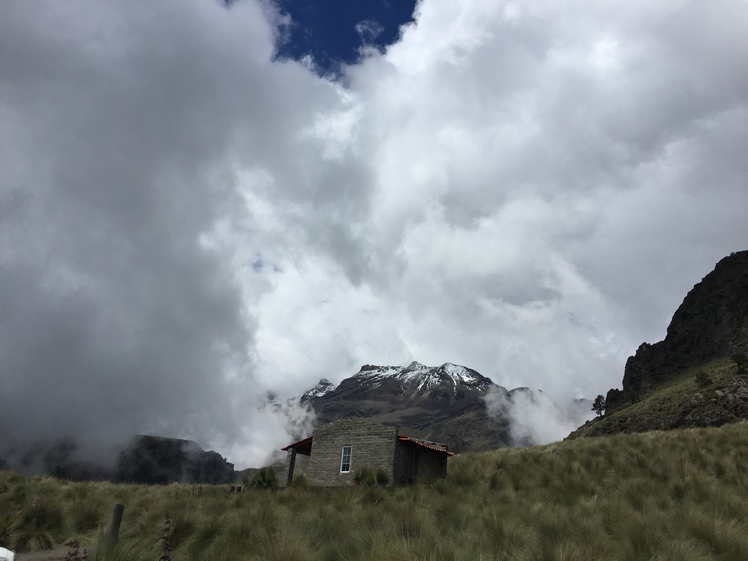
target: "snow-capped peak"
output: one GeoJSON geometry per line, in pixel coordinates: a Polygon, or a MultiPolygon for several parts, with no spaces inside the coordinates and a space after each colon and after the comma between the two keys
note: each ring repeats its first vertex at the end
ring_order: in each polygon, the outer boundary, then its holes
{"type": "Polygon", "coordinates": [[[460,383],[469,385],[483,382],[483,381],[487,379],[476,372],[463,366],[457,365],[450,363],[445,363],[440,367],[453,381],[456,384],[460,383]]]}
{"type": "Polygon", "coordinates": [[[300,401],[307,401],[311,399],[320,397],[335,390],[335,385],[327,379],[322,378],[315,387],[304,393],[300,399],[300,401]]]}
{"type": "Polygon", "coordinates": [[[490,379],[484,377],[478,373],[463,366],[447,363],[437,367],[430,367],[414,361],[406,367],[365,365],[354,377],[365,381],[372,385],[377,385],[387,379],[393,379],[408,385],[417,384],[419,390],[424,387],[431,388],[450,383],[454,386],[461,385],[474,386],[487,386],[491,384],[490,379]]]}

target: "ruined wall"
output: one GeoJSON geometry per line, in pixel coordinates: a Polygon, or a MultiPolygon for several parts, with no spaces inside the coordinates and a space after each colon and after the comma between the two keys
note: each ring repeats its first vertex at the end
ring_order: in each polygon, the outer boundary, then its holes
{"type": "Polygon", "coordinates": [[[315,430],[311,456],[307,470],[307,476],[310,484],[322,486],[340,486],[353,484],[353,476],[358,468],[369,467],[375,470],[382,469],[392,477],[394,465],[395,448],[397,440],[397,428],[389,426],[369,423],[358,420],[341,420],[320,426],[315,430]],[[341,454],[343,445],[352,445],[351,468],[350,473],[340,473],[341,454]]]}

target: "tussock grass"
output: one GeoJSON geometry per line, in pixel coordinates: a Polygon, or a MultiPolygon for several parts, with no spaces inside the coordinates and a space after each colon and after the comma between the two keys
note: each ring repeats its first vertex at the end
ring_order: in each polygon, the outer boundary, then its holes
{"type": "Polygon", "coordinates": [[[172,485],[156,487],[102,483],[71,483],[45,478],[28,478],[0,470],[0,544],[17,550],[42,549],[77,538],[88,551],[88,560],[157,561],[162,554],[164,515],[169,514],[172,561],[271,560],[295,561],[418,560],[562,561],[582,559],[684,561],[746,561],[748,553],[748,422],[716,428],[620,435],[590,439],[583,438],[530,449],[506,449],[451,458],[448,479],[404,488],[362,487],[324,489],[301,486],[274,491],[256,489],[236,496],[221,487],[172,485]],[[126,505],[119,541],[112,543],[105,534],[113,504],[118,501],[126,505]]]}

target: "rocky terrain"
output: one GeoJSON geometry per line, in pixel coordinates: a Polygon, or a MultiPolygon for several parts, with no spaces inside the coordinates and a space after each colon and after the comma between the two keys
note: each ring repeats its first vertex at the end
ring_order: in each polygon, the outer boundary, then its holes
{"type": "Polygon", "coordinates": [[[740,251],[722,259],[708,275],[689,292],[673,317],[664,340],[654,344],[643,343],[626,362],[621,390],[613,389],[607,393],[605,415],[588,423],[570,436],[608,434],[616,432],[634,432],[695,426],[716,426],[748,418],[748,377],[739,372],[733,356],[748,353],[748,251],[740,251]]]}

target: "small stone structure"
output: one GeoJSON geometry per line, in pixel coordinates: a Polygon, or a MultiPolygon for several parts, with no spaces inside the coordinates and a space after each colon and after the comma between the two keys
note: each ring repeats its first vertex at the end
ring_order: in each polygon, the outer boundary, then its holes
{"type": "Polygon", "coordinates": [[[291,484],[295,470],[300,467],[299,456],[308,457],[304,471],[310,484],[320,486],[338,486],[353,485],[356,469],[367,468],[386,472],[394,484],[402,485],[424,480],[446,477],[447,470],[447,458],[455,454],[448,451],[446,445],[400,436],[396,427],[357,420],[340,420],[319,426],[312,436],[289,445],[281,449],[288,452],[284,484],[291,484]]]}

